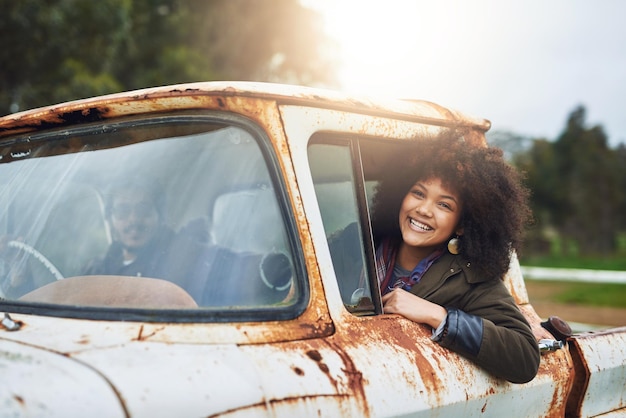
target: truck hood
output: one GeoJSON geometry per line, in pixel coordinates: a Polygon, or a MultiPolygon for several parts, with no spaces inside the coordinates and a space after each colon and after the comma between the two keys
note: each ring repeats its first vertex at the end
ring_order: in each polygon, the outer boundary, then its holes
{"type": "Polygon", "coordinates": [[[0,339],[0,406],[3,415],[14,416],[81,417],[90,416],[96,411],[98,416],[114,417],[135,416],[157,417],[162,416],[207,416],[242,409],[250,411],[257,417],[267,413],[263,392],[256,369],[236,345],[189,345],[142,342],[131,342],[112,347],[95,348],[73,353],[57,353],[16,341],[0,339]]]}
{"type": "Polygon", "coordinates": [[[0,407],[3,416],[22,416],[79,417],[90,416],[96,410],[101,416],[116,417],[123,417],[127,415],[115,391],[106,379],[95,370],[70,358],[48,351],[17,342],[0,339],[0,372],[2,376],[0,380],[0,407]]]}

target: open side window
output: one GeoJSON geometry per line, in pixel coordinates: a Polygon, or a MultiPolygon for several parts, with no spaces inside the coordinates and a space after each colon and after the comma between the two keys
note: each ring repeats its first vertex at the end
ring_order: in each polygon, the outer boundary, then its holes
{"type": "Polygon", "coordinates": [[[325,138],[317,137],[310,144],[308,150],[309,162],[333,264],[342,299],[347,309],[355,315],[370,315],[382,313],[382,305],[380,301],[380,293],[376,279],[370,214],[368,201],[372,198],[375,181],[366,181],[361,150],[361,145],[357,139],[325,138]]]}

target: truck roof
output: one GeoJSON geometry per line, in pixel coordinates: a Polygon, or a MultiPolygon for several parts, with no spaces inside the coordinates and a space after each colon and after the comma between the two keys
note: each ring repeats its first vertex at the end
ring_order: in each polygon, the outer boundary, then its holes
{"type": "Polygon", "coordinates": [[[453,127],[463,127],[485,132],[490,129],[491,123],[485,119],[472,117],[463,113],[425,100],[405,99],[354,95],[350,93],[318,88],[272,83],[211,81],[150,88],[89,98],[28,110],[4,116],[0,120],[0,138],[11,135],[30,132],[41,129],[61,127],[71,124],[93,122],[110,118],[144,113],[147,109],[154,113],[155,107],[162,106],[164,111],[183,108],[196,109],[203,107],[201,98],[238,97],[248,97],[274,101],[280,104],[296,104],[302,106],[319,107],[381,116],[392,115],[396,119],[453,127]],[[165,107],[159,100],[173,97],[180,98],[173,103],[170,99],[165,107]],[[128,101],[129,96],[134,98],[132,106],[128,101]]]}

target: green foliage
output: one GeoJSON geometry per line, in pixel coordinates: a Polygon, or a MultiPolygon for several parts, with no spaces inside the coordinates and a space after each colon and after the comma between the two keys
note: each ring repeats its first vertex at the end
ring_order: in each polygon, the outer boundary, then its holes
{"type": "Polygon", "coordinates": [[[275,0],[268,2],[249,0],[163,0],[159,1],[137,0],[21,0],[0,2],[0,115],[19,110],[107,93],[175,83],[221,79],[287,82],[333,85],[332,46],[322,31],[320,15],[301,6],[298,0],[275,0]]]}
{"type": "Polygon", "coordinates": [[[623,147],[617,150],[610,149],[606,136],[600,126],[585,127],[585,108],[580,106],[571,113],[563,133],[553,142],[543,139],[535,139],[530,150],[515,155],[514,162],[527,175],[527,184],[532,192],[531,202],[536,223],[528,232],[527,251],[531,254],[547,254],[572,257],[583,255],[603,256],[619,253],[619,235],[626,227],[624,190],[626,185],[626,157],[623,147]]]}
{"type": "Polygon", "coordinates": [[[305,8],[296,0],[274,0],[267,2],[248,0],[208,1],[196,0],[188,3],[192,14],[196,19],[194,37],[191,41],[198,50],[209,51],[213,67],[218,77],[240,80],[270,81],[305,84],[328,83],[333,81],[333,63],[326,51],[332,51],[333,45],[323,31],[321,17],[313,10],[305,8]]]}

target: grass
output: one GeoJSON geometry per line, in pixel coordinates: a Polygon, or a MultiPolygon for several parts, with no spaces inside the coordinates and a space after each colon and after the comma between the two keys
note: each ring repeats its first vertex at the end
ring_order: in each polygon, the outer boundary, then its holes
{"type": "MultiPolygon", "coordinates": [[[[626,284],[587,283],[583,282],[543,281],[533,280],[537,287],[543,285],[556,289],[550,296],[550,299],[557,303],[622,308],[626,308],[626,284]]],[[[616,256],[600,258],[596,257],[533,257],[520,260],[521,264],[525,266],[603,270],[626,271],[626,256],[616,256]]]]}
{"type": "Polygon", "coordinates": [[[626,309],[626,284],[604,283],[588,283],[527,279],[526,284],[531,300],[572,305],[597,306],[626,309]]]}
{"type": "MultiPolygon", "coordinates": [[[[556,303],[571,304],[603,307],[626,308],[626,284],[613,284],[532,280],[534,288],[542,288],[546,297],[556,303]]],[[[520,264],[527,266],[599,270],[626,271],[626,234],[622,233],[619,237],[618,247],[614,254],[600,256],[584,255],[579,254],[576,246],[569,246],[561,240],[557,239],[552,243],[553,250],[551,255],[543,256],[521,257],[520,264]]]]}
{"type": "Polygon", "coordinates": [[[564,303],[597,306],[604,306],[622,308],[626,308],[626,285],[613,284],[571,283],[563,289],[561,293],[556,295],[555,299],[559,302],[564,303]]]}
{"type": "Polygon", "coordinates": [[[626,232],[622,232],[617,235],[616,249],[610,253],[594,254],[582,253],[578,244],[574,241],[561,238],[557,234],[552,236],[549,240],[550,249],[545,251],[542,255],[524,256],[524,250],[521,251],[520,264],[527,266],[586,269],[626,271],[626,232]]]}

